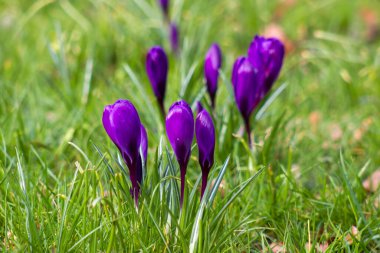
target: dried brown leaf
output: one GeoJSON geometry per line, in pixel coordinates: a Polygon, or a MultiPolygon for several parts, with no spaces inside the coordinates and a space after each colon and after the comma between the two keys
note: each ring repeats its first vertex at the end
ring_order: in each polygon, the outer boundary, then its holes
{"type": "Polygon", "coordinates": [[[379,37],[380,33],[380,27],[378,17],[378,15],[375,10],[368,8],[363,8],[360,12],[360,16],[362,19],[364,23],[365,27],[365,37],[367,41],[373,41],[379,37]]]}
{"type": "Polygon", "coordinates": [[[352,226],[351,229],[350,233],[346,235],[346,237],[345,238],[349,245],[351,245],[354,241],[353,237],[354,238],[358,238],[359,234],[359,232],[356,226],[352,226]]]}
{"type": "Polygon", "coordinates": [[[284,244],[281,242],[273,242],[270,244],[270,248],[273,253],[285,253],[286,251],[284,244]]]}
{"type": "Polygon", "coordinates": [[[337,141],[341,139],[343,134],[343,132],[341,128],[338,124],[333,124],[329,127],[331,139],[334,141],[337,141]]]}
{"type": "Polygon", "coordinates": [[[284,0],[280,1],[276,8],[274,12],[274,18],[277,19],[281,19],[284,15],[284,14],[288,12],[289,9],[293,7],[297,4],[297,0],[284,0]]]}
{"type": "MultiPolygon", "coordinates": [[[[226,184],[224,179],[222,179],[222,181],[220,183],[218,190],[222,198],[224,198],[225,194],[225,186],[226,184]]],[[[215,179],[213,181],[212,179],[210,190],[213,187],[216,181],[215,179]]]]}
{"type": "Polygon", "coordinates": [[[283,42],[284,43],[286,52],[289,52],[293,50],[294,49],[294,45],[293,43],[287,36],[283,29],[279,24],[275,23],[270,23],[270,24],[266,26],[263,32],[263,34],[265,37],[269,37],[276,38],[283,42]]]}
{"type": "Polygon", "coordinates": [[[311,243],[307,243],[305,244],[305,248],[306,252],[318,252],[322,253],[326,252],[329,245],[328,242],[323,242],[325,243],[317,243],[313,249],[313,244],[311,243]]]}
{"type": "Polygon", "coordinates": [[[373,122],[373,120],[370,116],[369,118],[366,118],[361,124],[359,128],[354,131],[354,136],[353,136],[355,141],[359,141],[363,138],[364,134],[368,131],[368,129],[373,122]]]}
{"type": "Polygon", "coordinates": [[[366,191],[370,192],[374,192],[379,188],[380,184],[380,169],[378,169],[369,176],[363,183],[363,187],[366,191]]]}
{"type": "Polygon", "coordinates": [[[309,116],[309,120],[311,127],[314,132],[316,131],[321,120],[321,113],[317,111],[312,111],[314,112],[311,112],[309,116]]]}

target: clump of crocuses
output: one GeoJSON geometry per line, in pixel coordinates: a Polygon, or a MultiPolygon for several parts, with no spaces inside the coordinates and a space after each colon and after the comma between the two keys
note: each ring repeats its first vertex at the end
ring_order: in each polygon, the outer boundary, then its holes
{"type": "Polygon", "coordinates": [[[161,111],[162,115],[165,117],[164,99],[165,97],[167,79],[168,69],[168,59],[166,54],[164,50],[159,46],[153,46],[148,52],[146,56],[146,71],[152,87],[161,111]]]}
{"type": "Polygon", "coordinates": [[[250,123],[249,119],[252,112],[272,87],[278,76],[282,66],[284,55],[284,46],[282,42],[273,38],[266,38],[256,35],[248,50],[248,57],[240,57],[235,61],[232,72],[232,82],[237,106],[243,118],[248,138],[249,145],[251,146],[250,127],[250,123]]]}
{"type": "Polygon", "coordinates": [[[221,68],[222,62],[222,55],[221,50],[218,44],[214,43],[209,49],[206,54],[204,65],[204,75],[208,92],[210,96],[212,108],[214,109],[215,105],[215,96],[217,91],[218,85],[219,69],[221,68]]]}
{"type": "Polygon", "coordinates": [[[168,114],[166,118],[166,132],[170,143],[173,149],[180,168],[181,184],[180,206],[182,207],[184,196],[185,182],[185,178],[188,164],[191,152],[191,147],[193,139],[194,133],[194,120],[191,108],[185,101],[181,100],[182,101],[175,102],[170,108],[168,114]]]}
{"type": "MultiPolygon", "coordinates": [[[[105,106],[103,114],[102,121],[105,129],[110,138],[119,150],[130,172],[130,179],[132,184],[131,193],[135,201],[135,205],[138,206],[138,198],[140,190],[140,185],[142,182],[142,159],[140,155],[140,148],[145,152],[147,145],[147,136],[144,134],[145,130],[140,121],[139,115],[134,106],[129,100],[117,100],[114,104],[105,106]]],[[[146,156],[144,153],[144,160],[146,160],[146,156]]]]}
{"type": "MultiPolygon", "coordinates": [[[[231,78],[237,106],[243,118],[248,136],[248,142],[251,147],[250,130],[250,116],[257,106],[268,93],[278,77],[282,66],[284,55],[284,46],[278,39],[255,36],[248,50],[248,55],[237,58],[233,66],[231,78]]],[[[215,136],[215,128],[209,112],[198,102],[198,110],[195,122],[191,108],[185,101],[181,100],[172,104],[167,115],[165,124],[167,136],[172,147],[180,168],[181,185],[180,196],[180,206],[182,207],[184,199],[185,181],[187,168],[190,157],[193,139],[195,131],[198,147],[199,164],[202,170],[202,183],[201,196],[203,197],[207,184],[209,174],[214,162],[215,136]]],[[[127,100],[117,100],[114,104],[106,106],[103,113],[103,124],[107,133],[119,150],[130,172],[130,177],[132,185],[131,192],[137,206],[139,193],[143,178],[143,164],[147,164],[148,141],[146,129],[141,123],[138,113],[132,103],[127,100]]],[[[168,68],[168,60],[163,48],[156,46],[150,49],[146,57],[146,70],[154,92],[163,115],[165,115],[164,102],[168,68]]],[[[219,72],[222,62],[221,50],[217,44],[213,44],[208,51],[205,58],[204,73],[208,91],[210,95],[212,107],[215,107],[215,96],[217,89],[219,72]]],[[[178,31],[176,26],[171,25],[171,43],[174,51],[178,50],[178,31]]]]}
{"type": "Polygon", "coordinates": [[[211,117],[209,113],[202,106],[198,101],[198,111],[195,123],[196,140],[198,145],[199,163],[201,167],[202,173],[202,179],[201,198],[202,198],[207,185],[209,172],[213,165],[214,161],[215,136],[215,130],[213,122],[211,117]]]}

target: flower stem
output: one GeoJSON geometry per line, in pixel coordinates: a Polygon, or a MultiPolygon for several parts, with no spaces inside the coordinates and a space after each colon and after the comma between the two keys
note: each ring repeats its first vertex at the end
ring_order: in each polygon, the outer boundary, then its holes
{"type": "Polygon", "coordinates": [[[205,171],[206,172],[202,172],[202,181],[201,196],[201,200],[202,200],[205,190],[207,186],[208,179],[208,175],[209,173],[205,171]]]}
{"type": "Polygon", "coordinates": [[[245,126],[246,131],[248,136],[248,140],[249,148],[252,149],[251,131],[249,119],[250,118],[244,120],[245,126]]]}
{"type": "Polygon", "coordinates": [[[134,199],[136,209],[138,209],[138,201],[140,190],[140,185],[142,182],[142,164],[141,157],[138,155],[136,160],[132,164],[129,168],[130,174],[130,179],[132,184],[131,191],[132,198],[134,199]]]}
{"type": "Polygon", "coordinates": [[[160,112],[164,120],[165,120],[166,116],[165,108],[164,105],[163,100],[158,100],[158,101],[160,112]]]}
{"type": "Polygon", "coordinates": [[[185,182],[186,171],[186,167],[180,169],[181,185],[180,202],[180,208],[182,209],[184,198],[185,182]]]}
{"type": "Polygon", "coordinates": [[[134,172],[132,173],[132,169],[130,172],[131,174],[130,176],[132,185],[131,192],[132,197],[134,200],[135,206],[137,210],[138,207],[138,202],[139,192],[140,188],[137,180],[136,181],[136,176],[134,172]],[[133,176],[131,175],[133,174],[133,176]]]}
{"type": "Polygon", "coordinates": [[[211,105],[212,111],[215,111],[215,104],[216,104],[215,100],[215,96],[211,96],[211,105]]]}

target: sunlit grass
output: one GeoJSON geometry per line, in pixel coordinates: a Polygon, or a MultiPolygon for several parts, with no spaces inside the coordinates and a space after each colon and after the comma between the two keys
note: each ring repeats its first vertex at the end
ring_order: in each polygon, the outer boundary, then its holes
{"type": "Polygon", "coordinates": [[[287,7],[288,1],[234,1],[220,0],[172,1],[171,16],[180,26],[181,51],[178,56],[169,54],[169,75],[165,108],[182,97],[194,108],[198,99],[210,110],[210,101],[203,84],[203,58],[210,44],[218,41],[224,54],[214,117],[216,129],[215,163],[210,175],[207,197],[200,201],[200,168],[197,161],[197,146],[194,145],[188,169],[185,205],[181,212],[179,206],[179,170],[166,136],[162,119],[144,69],[146,50],[158,43],[169,52],[168,31],[160,10],[154,0],[100,1],[33,1],[19,0],[0,2],[0,251],[109,252],[245,252],[265,251],[276,243],[284,246],[288,252],[304,252],[308,244],[317,247],[327,242],[329,252],[377,252],[380,248],[379,190],[370,194],[362,188],[362,181],[380,166],[380,87],[379,82],[380,64],[379,38],[370,39],[367,33],[368,25],[362,16],[369,10],[380,16],[380,5],[374,1],[352,1],[334,0],[308,1],[300,0],[287,7]],[[242,120],[234,103],[230,80],[232,64],[236,57],[243,54],[255,34],[264,32],[270,22],[279,25],[292,44],[291,50],[287,53],[283,70],[270,95],[251,119],[253,128],[253,152],[249,149],[241,130],[242,120]],[[149,144],[147,169],[138,210],[134,206],[129,191],[128,171],[101,125],[103,107],[119,98],[128,99],[134,103],[148,132],[149,144]],[[358,234],[352,236],[352,226],[358,227],[358,234]]]}

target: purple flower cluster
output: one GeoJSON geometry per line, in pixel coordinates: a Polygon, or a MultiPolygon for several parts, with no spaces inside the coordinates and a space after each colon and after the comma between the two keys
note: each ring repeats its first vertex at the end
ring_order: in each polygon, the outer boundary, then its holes
{"type": "MultiPolygon", "coordinates": [[[[131,193],[137,206],[138,197],[142,180],[142,161],[146,165],[147,157],[148,140],[146,129],[141,123],[137,111],[131,102],[127,100],[117,100],[114,104],[106,106],[103,113],[103,125],[110,138],[119,150],[130,172],[130,179],[132,184],[131,193]]],[[[182,207],[184,194],[185,178],[187,167],[189,161],[194,134],[194,117],[191,109],[185,101],[181,100],[176,102],[170,107],[169,112],[166,118],[166,130],[169,141],[173,149],[180,168],[181,180],[181,195],[180,202],[182,207]]],[[[199,103],[198,108],[198,113],[195,124],[195,129],[199,150],[199,160],[202,170],[202,197],[207,183],[207,177],[213,164],[214,149],[215,143],[215,134],[214,125],[210,115],[199,103]]]]}
{"type": "Polygon", "coordinates": [[[244,120],[246,129],[248,136],[249,143],[251,146],[250,133],[250,126],[249,119],[252,112],[270,90],[277,78],[281,69],[285,52],[283,43],[276,39],[272,38],[266,38],[256,35],[248,50],[248,57],[242,56],[237,58],[233,66],[231,79],[235,96],[235,100],[238,108],[244,120]]]}
{"type": "MultiPolygon", "coordinates": [[[[161,111],[166,118],[165,123],[167,137],[173,150],[180,168],[181,188],[180,205],[182,205],[184,198],[185,180],[187,168],[190,158],[193,140],[195,132],[198,149],[198,158],[202,173],[202,181],[201,196],[202,198],[206,188],[209,173],[214,163],[215,135],[215,127],[211,116],[198,101],[198,111],[194,122],[193,111],[183,99],[172,104],[166,117],[164,106],[168,68],[168,59],[163,49],[159,45],[150,49],[146,56],[146,71],[161,111]]],[[[282,66],[284,55],[284,45],[277,39],[255,36],[248,50],[248,55],[237,58],[233,66],[231,79],[237,107],[243,118],[248,135],[249,143],[251,146],[249,118],[254,110],[270,90],[277,78],[282,66]]],[[[141,123],[138,113],[133,104],[127,100],[117,100],[114,104],[106,106],[103,113],[103,125],[110,138],[119,150],[121,155],[129,169],[132,186],[131,193],[137,207],[140,189],[143,179],[142,168],[147,165],[148,145],[147,131],[141,123]]],[[[222,62],[222,55],[219,45],[213,43],[206,54],[204,65],[204,75],[206,84],[211,100],[211,107],[215,110],[215,101],[219,75],[222,62]]],[[[159,1],[163,3],[168,1],[159,1]]]]}
{"type": "MultiPolygon", "coordinates": [[[[168,138],[173,149],[180,167],[181,181],[181,194],[180,203],[182,207],[184,194],[185,178],[187,167],[189,161],[194,133],[194,120],[192,111],[188,104],[182,100],[173,104],[170,109],[166,121],[166,130],[168,138]]],[[[215,135],[214,125],[211,117],[205,109],[204,110],[198,101],[198,112],[195,123],[195,130],[199,153],[199,161],[202,171],[202,185],[201,196],[203,196],[207,183],[207,178],[210,170],[213,165],[214,161],[215,135]]]]}

